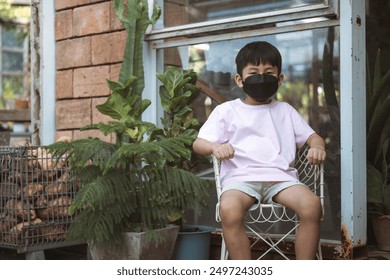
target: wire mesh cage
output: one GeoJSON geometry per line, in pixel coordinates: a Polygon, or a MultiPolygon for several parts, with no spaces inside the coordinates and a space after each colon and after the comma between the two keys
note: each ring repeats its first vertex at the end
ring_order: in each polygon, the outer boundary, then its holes
{"type": "Polygon", "coordinates": [[[73,218],[69,213],[69,207],[75,197],[78,187],[76,180],[70,171],[68,163],[63,158],[57,159],[53,158],[44,148],[35,146],[25,146],[21,147],[0,147],[0,247],[14,249],[46,245],[53,245],[52,247],[67,240],[67,230],[73,218]]]}
{"type": "Polygon", "coordinates": [[[8,146],[10,141],[10,131],[0,131],[0,146],[8,146]]]}

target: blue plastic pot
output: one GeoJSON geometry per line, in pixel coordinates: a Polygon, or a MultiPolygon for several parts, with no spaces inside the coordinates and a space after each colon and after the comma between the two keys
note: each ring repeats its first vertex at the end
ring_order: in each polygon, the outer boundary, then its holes
{"type": "Polygon", "coordinates": [[[214,228],[207,226],[189,225],[184,227],[185,229],[190,228],[197,228],[197,231],[180,231],[178,234],[173,255],[175,260],[208,260],[210,257],[210,247],[211,233],[214,229],[214,228]]]}

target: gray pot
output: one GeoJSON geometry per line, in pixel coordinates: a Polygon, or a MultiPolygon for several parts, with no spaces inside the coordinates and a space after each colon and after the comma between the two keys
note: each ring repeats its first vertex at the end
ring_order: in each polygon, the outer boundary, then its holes
{"type": "Polygon", "coordinates": [[[171,258],[179,229],[179,226],[169,226],[155,231],[162,237],[164,241],[157,243],[144,232],[129,232],[123,233],[123,241],[119,244],[114,246],[112,245],[100,244],[88,245],[91,259],[96,260],[168,260],[171,258]]]}

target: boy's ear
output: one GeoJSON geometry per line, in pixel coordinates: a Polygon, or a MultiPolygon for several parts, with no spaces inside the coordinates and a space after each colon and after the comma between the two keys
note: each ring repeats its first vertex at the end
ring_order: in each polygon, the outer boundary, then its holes
{"type": "Polygon", "coordinates": [[[284,79],[284,75],[282,73],[279,75],[278,82],[278,86],[280,87],[284,79]]]}
{"type": "Polygon", "coordinates": [[[240,75],[238,74],[236,74],[235,77],[235,81],[238,87],[243,87],[243,81],[240,75]]]}

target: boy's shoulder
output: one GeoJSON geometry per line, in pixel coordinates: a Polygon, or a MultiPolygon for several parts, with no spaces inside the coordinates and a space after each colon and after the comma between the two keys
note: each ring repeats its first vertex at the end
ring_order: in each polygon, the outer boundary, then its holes
{"type": "Polygon", "coordinates": [[[221,106],[234,106],[235,104],[242,103],[241,99],[240,98],[236,98],[236,99],[229,100],[224,102],[218,105],[221,106]]]}
{"type": "MultiPolygon", "coordinates": [[[[231,100],[225,102],[218,105],[215,109],[218,109],[218,111],[228,111],[231,109],[245,109],[243,110],[252,109],[256,109],[257,106],[249,105],[246,104],[239,98],[231,100]]],[[[287,110],[285,111],[295,110],[293,106],[292,105],[288,103],[283,101],[279,101],[274,99],[273,101],[272,99],[272,103],[266,105],[265,104],[263,108],[272,108],[276,110],[287,110]]]]}
{"type": "Polygon", "coordinates": [[[273,103],[275,107],[278,107],[286,109],[294,109],[294,107],[289,103],[285,101],[273,100],[273,103]]]}
{"type": "Polygon", "coordinates": [[[242,104],[242,102],[238,97],[237,99],[229,100],[224,102],[217,105],[216,108],[218,108],[220,110],[228,110],[230,108],[236,107],[240,105],[241,102],[242,104]]]}

